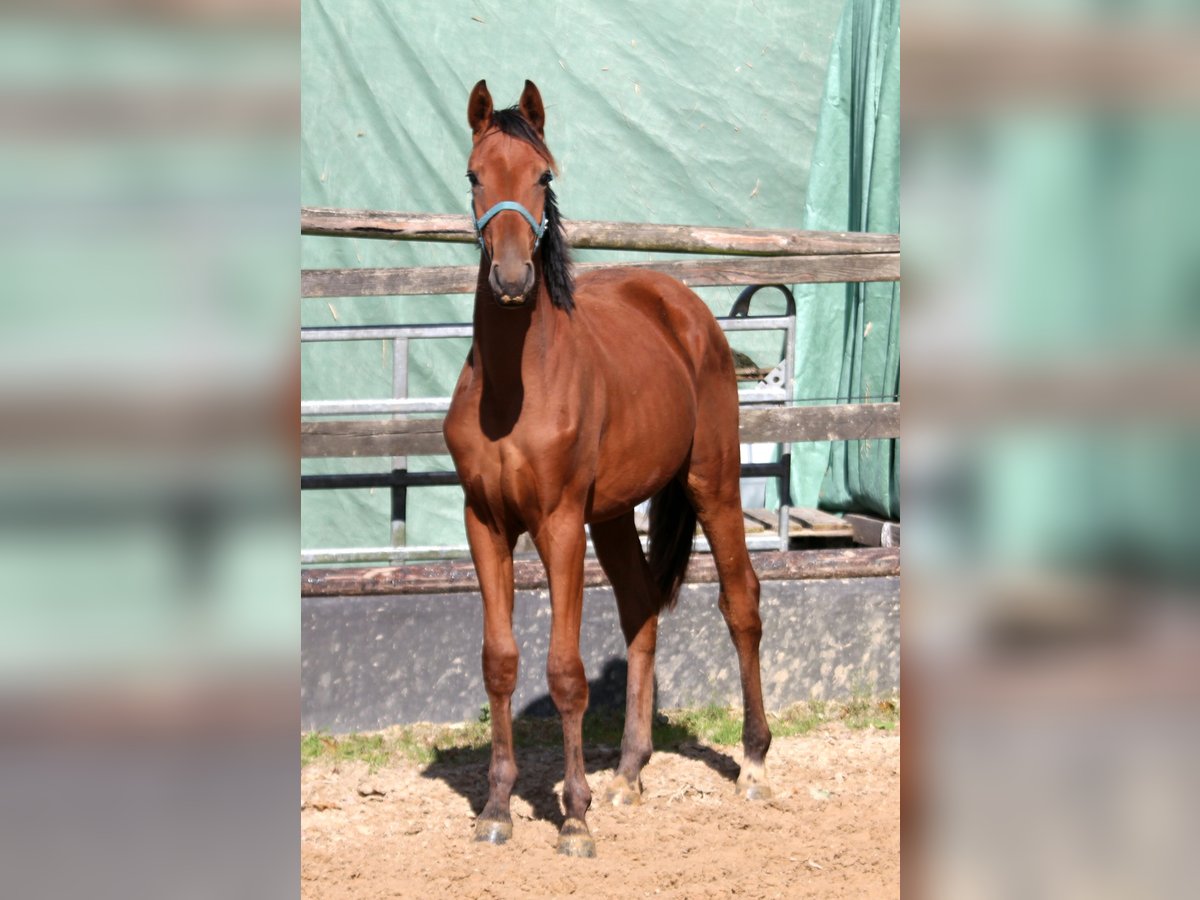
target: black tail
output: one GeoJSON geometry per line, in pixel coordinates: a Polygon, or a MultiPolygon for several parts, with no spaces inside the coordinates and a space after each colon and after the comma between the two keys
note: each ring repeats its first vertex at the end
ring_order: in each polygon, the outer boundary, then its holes
{"type": "Polygon", "coordinates": [[[673,609],[686,573],[692,548],[697,519],[696,513],[679,480],[674,479],[649,501],[649,564],[653,578],[660,591],[661,602],[660,609],[673,609]]]}

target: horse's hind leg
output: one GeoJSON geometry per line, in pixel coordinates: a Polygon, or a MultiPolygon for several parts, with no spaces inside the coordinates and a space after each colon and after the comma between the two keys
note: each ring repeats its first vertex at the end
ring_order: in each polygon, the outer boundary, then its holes
{"type": "Polygon", "coordinates": [[[719,606],[724,617],[738,656],[744,708],[743,739],[744,760],[737,783],[737,793],[749,799],[765,799],[772,796],[765,769],[765,758],[771,739],[762,697],[759,650],[762,628],[759,610],[759,581],[752,568],[746,545],[739,486],[740,464],[737,443],[725,448],[704,447],[698,436],[687,478],[687,491],[712,550],[720,581],[719,606]]]}
{"type": "Polygon", "coordinates": [[[591,534],[597,557],[614,589],[621,625],[627,646],[628,671],[625,726],[620,759],[615,777],[604,792],[603,801],[617,805],[639,803],[642,791],[640,772],[652,753],[651,729],[653,712],[654,664],[659,603],[658,592],[637,535],[633,511],[618,518],[591,526],[591,534]]]}

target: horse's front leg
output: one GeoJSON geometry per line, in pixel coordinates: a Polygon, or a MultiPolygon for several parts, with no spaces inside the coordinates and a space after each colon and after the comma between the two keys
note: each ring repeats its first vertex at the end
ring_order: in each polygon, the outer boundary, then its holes
{"type": "Polygon", "coordinates": [[[511,835],[510,797],[517,775],[512,739],[511,698],[517,679],[519,653],[512,633],[513,585],[512,551],[515,541],[504,528],[485,520],[468,505],[465,512],[466,530],[481,589],[484,619],[482,658],[483,677],[489,700],[492,735],[492,754],[489,772],[489,794],[487,802],[475,825],[476,840],[503,844],[511,835]]]}
{"type": "Polygon", "coordinates": [[[583,510],[561,510],[546,520],[533,538],[548,572],[552,609],[551,631],[547,663],[547,675],[550,694],[561,716],[564,740],[565,772],[563,801],[566,817],[558,842],[558,851],[566,856],[595,856],[595,844],[584,818],[591,802],[591,792],[586,779],[582,742],[582,719],[588,703],[589,689],[579,647],[582,605],[583,562],[586,543],[583,510]]]}

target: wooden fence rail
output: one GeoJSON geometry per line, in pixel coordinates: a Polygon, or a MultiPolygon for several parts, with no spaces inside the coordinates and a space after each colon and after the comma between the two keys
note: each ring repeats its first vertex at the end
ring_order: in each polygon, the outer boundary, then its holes
{"type": "MultiPolygon", "coordinates": [[[[802,407],[742,408],[740,415],[740,440],[745,443],[786,443],[806,441],[883,439],[899,437],[899,402],[802,407]]],[[[417,419],[369,421],[321,421],[301,423],[301,452],[303,457],[373,457],[435,455],[448,453],[442,434],[443,416],[417,419]]]]}
{"type": "MultiPolygon", "coordinates": [[[[446,593],[478,590],[478,579],[471,561],[445,561],[381,567],[309,568],[302,571],[301,596],[323,596],[446,593]]],[[[761,580],[799,580],[894,576],[900,573],[900,550],[892,547],[857,547],[787,553],[759,552],[754,555],[755,572],[761,580]]],[[[542,562],[534,559],[515,559],[513,565],[515,589],[543,589],[548,586],[542,562]]],[[[711,556],[694,555],[689,564],[688,579],[689,583],[715,583],[719,577],[711,556]]],[[[598,562],[589,558],[584,562],[584,587],[607,585],[607,580],[598,562]]]]}
{"type": "MultiPolygon", "coordinates": [[[[700,226],[578,220],[564,222],[568,242],[575,248],[761,256],[792,256],[864,254],[900,254],[899,234],[854,233],[795,230],[744,229],[700,226]]],[[[336,209],[304,206],[301,210],[301,234],[309,235],[365,238],[370,239],[474,243],[475,237],[469,217],[462,215],[336,209]]]]}
{"type": "MultiPolygon", "coordinates": [[[[574,267],[577,274],[619,266],[655,270],[672,276],[692,287],[734,285],[895,281],[900,279],[900,256],[894,253],[854,253],[777,257],[708,258],[611,263],[577,263],[574,267]]],[[[471,293],[476,289],[479,265],[461,266],[394,268],[354,268],[302,270],[301,297],[311,298],[471,293]]]]}

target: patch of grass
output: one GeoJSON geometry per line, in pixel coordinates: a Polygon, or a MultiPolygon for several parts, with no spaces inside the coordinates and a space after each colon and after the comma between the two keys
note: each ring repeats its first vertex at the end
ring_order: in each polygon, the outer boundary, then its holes
{"type": "MultiPolygon", "coordinates": [[[[306,733],[301,736],[301,766],[317,761],[363,761],[373,770],[401,761],[426,765],[435,761],[477,761],[489,758],[492,725],[482,713],[477,721],[456,725],[420,724],[393,728],[382,732],[336,736],[321,732],[306,733]]],[[[847,700],[839,702],[815,700],[799,703],[768,717],[773,736],[784,737],[806,734],[831,722],[841,722],[853,729],[895,730],[899,722],[899,702],[895,697],[882,699],[857,691],[847,700]]],[[[738,745],[742,736],[742,710],[711,704],[698,708],[660,711],[653,717],[652,737],[655,750],[674,751],[686,742],[703,742],[719,746],[738,745]]],[[[561,746],[562,734],[559,718],[521,717],[512,722],[515,747],[561,746]]],[[[620,746],[624,726],[624,713],[617,710],[599,710],[585,714],[583,728],[585,746],[620,746]]]]}
{"type": "Polygon", "coordinates": [[[329,739],[327,735],[319,732],[302,733],[301,742],[301,766],[305,766],[318,759],[323,755],[324,748],[323,742],[329,739]]]}
{"type": "Polygon", "coordinates": [[[822,700],[812,700],[798,703],[769,718],[773,735],[782,737],[806,734],[831,721],[830,704],[822,700]]]}
{"type": "MultiPolygon", "coordinates": [[[[683,730],[693,739],[719,745],[731,745],[740,742],[742,737],[742,720],[740,711],[714,704],[692,709],[664,711],[659,716],[663,725],[683,730]]],[[[656,747],[661,745],[658,739],[658,734],[654,734],[656,747]]]]}
{"type": "Polygon", "coordinates": [[[438,757],[440,751],[459,751],[467,753],[487,747],[490,743],[490,726],[483,723],[468,723],[461,726],[431,725],[423,724],[399,727],[376,733],[366,734],[331,735],[323,732],[309,733],[302,736],[301,749],[301,767],[318,760],[333,761],[364,761],[372,772],[384,766],[400,761],[428,764],[438,757]]]}
{"type": "Polygon", "coordinates": [[[855,694],[841,706],[840,717],[847,727],[860,730],[864,729],[893,730],[899,726],[899,701],[895,698],[875,698],[860,694],[855,694]]]}
{"type": "Polygon", "coordinates": [[[336,737],[323,733],[312,733],[304,736],[302,740],[301,755],[302,766],[320,758],[324,758],[337,761],[348,760],[361,760],[367,763],[372,771],[389,762],[391,755],[384,736],[380,734],[354,734],[336,737]]]}
{"type": "Polygon", "coordinates": [[[899,718],[899,696],[877,697],[865,681],[857,680],[852,684],[852,695],[840,704],[839,717],[847,727],[858,730],[869,729],[892,730],[898,726],[899,718]]]}

